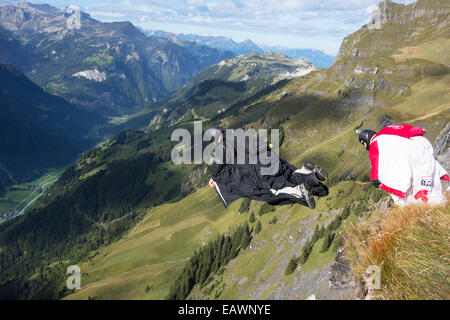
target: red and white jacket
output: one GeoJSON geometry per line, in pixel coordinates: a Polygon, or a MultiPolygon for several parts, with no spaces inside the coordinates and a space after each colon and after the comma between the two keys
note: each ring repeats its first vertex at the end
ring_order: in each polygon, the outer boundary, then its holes
{"type": "Polygon", "coordinates": [[[380,188],[392,194],[395,202],[399,204],[404,204],[419,201],[434,203],[440,203],[445,200],[442,191],[442,187],[440,180],[450,181],[449,175],[435,159],[433,153],[433,148],[431,144],[427,139],[423,137],[424,131],[421,127],[413,127],[409,125],[395,125],[384,128],[370,140],[369,154],[372,165],[370,179],[377,180],[381,183],[380,188]]]}

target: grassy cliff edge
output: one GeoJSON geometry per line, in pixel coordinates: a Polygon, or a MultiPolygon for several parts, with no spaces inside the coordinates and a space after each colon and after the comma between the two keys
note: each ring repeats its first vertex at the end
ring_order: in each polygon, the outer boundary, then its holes
{"type": "Polygon", "coordinates": [[[361,279],[370,265],[380,266],[381,276],[381,286],[379,290],[372,290],[367,293],[366,297],[377,299],[450,299],[450,253],[448,249],[450,245],[449,231],[450,227],[450,194],[447,194],[447,204],[440,206],[414,205],[403,207],[396,207],[383,211],[375,211],[367,220],[355,225],[350,225],[343,231],[346,255],[355,274],[355,279],[361,279]]]}

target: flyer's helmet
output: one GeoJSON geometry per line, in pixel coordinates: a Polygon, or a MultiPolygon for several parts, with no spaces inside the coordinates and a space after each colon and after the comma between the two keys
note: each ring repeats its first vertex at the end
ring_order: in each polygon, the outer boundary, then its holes
{"type": "Polygon", "coordinates": [[[363,129],[365,130],[358,130],[355,132],[359,134],[359,142],[361,143],[365,142],[366,144],[366,149],[369,150],[370,146],[370,142],[373,136],[376,135],[376,132],[372,130],[368,129],[363,129]]]}

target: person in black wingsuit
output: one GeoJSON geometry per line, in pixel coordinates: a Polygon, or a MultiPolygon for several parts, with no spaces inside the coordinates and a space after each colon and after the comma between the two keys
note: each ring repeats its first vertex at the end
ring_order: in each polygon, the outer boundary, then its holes
{"type": "MultiPolygon", "coordinates": [[[[227,141],[224,129],[220,127],[214,127],[209,129],[210,136],[215,145],[216,149],[222,148],[222,157],[212,165],[212,176],[209,182],[210,186],[215,189],[225,208],[239,198],[247,198],[266,202],[271,205],[300,204],[315,209],[315,203],[314,196],[323,197],[328,195],[329,189],[320,181],[326,181],[328,174],[326,170],[310,162],[305,162],[302,168],[298,169],[280,157],[275,157],[279,162],[278,171],[268,175],[262,175],[260,169],[269,166],[263,164],[259,161],[255,164],[251,164],[247,161],[243,164],[236,164],[237,146],[235,135],[233,141],[227,141]],[[232,164],[226,163],[227,156],[236,160],[232,164]]],[[[258,157],[261,152],[266,152],[270,156],[272,146],[257,138],[257,151],[251,151],[245,144],[245,159],[248,160],[251,152],[256,152],[258,157]]]]}

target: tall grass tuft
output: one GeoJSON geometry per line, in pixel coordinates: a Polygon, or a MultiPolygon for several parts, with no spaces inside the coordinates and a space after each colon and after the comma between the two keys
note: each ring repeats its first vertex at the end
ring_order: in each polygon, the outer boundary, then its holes
{"type": "Polygon", "coordinates": [[[450,194],[447,194],[447,204],[441,206],[415,205],[391,208],[385,211],[374,212],[367,220],[355,225],[349,225],[341,232],[344,239],[345,254],[357,278],[363,276],[369,265],[378,265],[381,270],[381,289],[373,291],[373,298],[378,299],[450,299],[450,194]]]}

